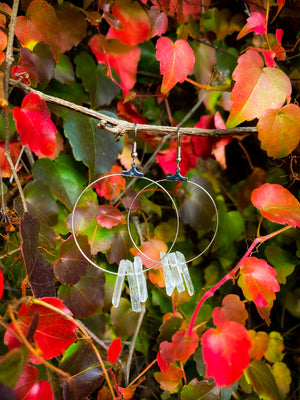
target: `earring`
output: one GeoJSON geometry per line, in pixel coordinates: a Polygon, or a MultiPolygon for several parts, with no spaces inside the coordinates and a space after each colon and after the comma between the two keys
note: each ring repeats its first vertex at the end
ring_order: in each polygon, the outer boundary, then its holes
{"type": "MultiPolygon", "coordinates": [[[[71,228],[74,240],[78,249],[85,259],[96,268],[102,270],[103,272],[112,274],[117,276],[112,299],[112,303],[116,308],[119,304],[120,298],[125,277],[127,277],[129,287],[132,309],[138,313],[141,309],[141,303],[145,302],[148,296],[145,272],[153,268],[161,263],[161,259],[157,260],[151,259],[154,263],[150,267],[143,269],[142,261],[140,257],[136,256],[133,262],[129,260],[122,260],[119,262],[118,271],[111,271],[97,264],[87,256],[80,246],[76,236],[75,228],[76,210],[79,202],[83,195],[97,183],[104,180],[119,176],[128,177],[146,182],[146,188],[149,186],[155,185],[167,195],[171,202],[176,214],[176,229],[174,239],[165,256],[166,258],[172,250],[177,240],[179,229],[179,216],[176,204],[172,197],[169,193],[162,185],[147,177],[136,169],[137,145],[136,146],[137,124],[135,124],[135,136],[133,144],[131,169],[117,173],[103,176],[95,180],[91,183],[81,192],[74,205],[71,217],[71,228]]],[[[130,228],[130,214],[135,198],[128,209],[127,222],[128,232],[131,239],[134,243],[130,228]]]]}

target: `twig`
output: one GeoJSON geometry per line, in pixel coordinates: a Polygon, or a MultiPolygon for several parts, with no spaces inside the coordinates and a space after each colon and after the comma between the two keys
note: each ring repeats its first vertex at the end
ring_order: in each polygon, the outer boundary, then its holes
{"type": "MultiPolygon", "coordinates": [[[[49,103],[55,104],[81,113],[90,117],[92,117],[100,121],[99,127],[107,130],[115,135],[118,140],[130,132],[134,132],[135,127],[135,123],[129,122],[108,116],[99,112],[76,104],[44,93],[36,90],[22,83],[17,83],[11,79],[10,83],[23,90],[28,93],[36,93],[44,100],[49,103]]],[[[180,132],[182,136],[198,136],[215,137],[242,136],[251,133],[257,133],[256,127],[238,127],[230,129],[207,129],[187,127],[182,127],[180,132]]],[[[138,132],[144,132],[151,133],[157,136],[162,137],[166,135],[177,137],[177,127],[142,124],[138,124],[138,132]]]]}
{"type": "Polygon", "coordinates": [[[140,312],[136,327],[130,346],[129,353],[126,366],[125,380],[126,386],[128,385],[129,381],[130,370],[133,356],[133,354],[136,342],[137,336],[139,332],[144,316],[146,310],[145,305],[145,303],[142,303],[141,306],[141,312],[140,312]]]}

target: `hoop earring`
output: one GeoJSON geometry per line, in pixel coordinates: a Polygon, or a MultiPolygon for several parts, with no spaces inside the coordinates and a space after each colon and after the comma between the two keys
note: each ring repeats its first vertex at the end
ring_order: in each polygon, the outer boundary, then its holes
{"type": "MultiPolygon", "coordinates": [[[[118,176],[127,177],[144,180],[147,182],[146,188],[155,184],[167,195],[171,202],[176,214],[176,229],[174,239],[163,259],[171,252],[177,240],[179,229],[179,216],[176,204],[173,198],[163,186],[151,179],[147,177],[136,169],[137,145],[136,146],[137,124],[135,126],[135,136],[133,144],[131,168],[120,173],[111,174],[103,176],[95,180],[91,183],[81,192],[76,201],[73,208],[71,218],[71,228],[74,240],[77,247],[82,255],[90,264],[104,272],[112,274],[117,276],[116,282],[113,295],[113,304],[116,308],[119,304],[122,288],[125,276],[127,276],[131,295],[131,303],[134,311],[139,312],[140,310],[140,303],[146,301],[147,297],[147,291],[144,273],[161,263],[162,259],[154,260],[154,264],[147,268],[143,269],[142,262],[140,257],[135,257],[133,263],[129,260],[121,260],[118,268],[118,272],[108,270],[97,264],[87,256],[80,246],[76,236],[75,227],[75,215],[78,204],[83,195],[98,182],[118,176]]],[[[127,226],[130,227],[130,213],[128,210],[127,221],[127,226]]],[[[131,241],[133,239],[130,231],[131,241]]]]}

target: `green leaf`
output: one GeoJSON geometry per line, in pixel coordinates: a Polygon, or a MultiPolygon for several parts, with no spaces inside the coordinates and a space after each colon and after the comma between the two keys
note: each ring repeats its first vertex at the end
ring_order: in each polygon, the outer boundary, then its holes
{"type": "Polygon", "coordinates": [[[103,372],[96,354],[94,350],[88,342],[83,340],[77,342],[71,345],[66,351],[58,367],[69,373],[72,379],[65,380],[63,383],[63,399],[72,399],[76,398],[81,399],[85,398],[100,386],[104,378],[103,376],[103,372]]]}
{"type": "Polygon", "coordinates": [[[59,62],[57,63],[54,71],[54,75],[55,79],[64,84],[71,85],[74,83],[75,77],[73,66],[68,56],[64,54],[60,54],[59,62]]]}
{"type": "Polygon", "coordinates": [[[1,357],[0,364],[0,382],[5,383],[8,387],[14,388],[25,366],[29,352],[25,346],[20,346],[22,347],[15,348],[9,351],[8,353],[1,357]]]}
{"type": "Polygon", "coordinates": [[[125,339],[132,335],[135,331],[135,328],[138,320],[139,314],[132,311],[130,302],[126,299],[121,297],[119,305],[117,308],[113,307],[111,309],[111,321],[115,334],[125,339]]]}
{"type": "Polygon", "coordinates": [[[69,140],[72,147],[74,156],[77,161],[83,161],[85,165],[89,168],[90,175],[90,179],[94,180],[102,174],[108,173],[116,162],[118,156],[122,149],[122,143],[116,141],[114,137],[109,131],[97,128],[98,121],[73,111],[68,111],[65,116],[64,125],[65,134],[69,140]]]}
{"type": "Polygon", "coordinates": [[[274,377],[270,369],[264,361],[258,360],[253,360],[245,371],[245,377],[248,383],[251,383],[255,391],[259,397],[265,400],[280,400],[279,391],[274,377]]]}
{"type": "Polygon", "coordinates": [[[58,156],[54,162],[47,158],[44,158],[37,160],[33,167],[33,174],[36,179],[47,182],[50,188],[57,198],[71,211],[76,200],[87,183],[85,174],[81,167],[82,166],[69,155],[63,154],[65,155],[58,156]]]}
{"type": "Polygon", "coordinates": [[[220,79],[224,80],[227,79],[231,79],[231,78],[233,71],[237,65],[237,60],[239,56],[239,53],[237,49],[233,47],[228,47],[224,42],[220,40],[217,40],[213,42],[216,47],[220,48],[225,50],[227,52],[217,51],[216,50],[217,65],[217,69],[220,74],[220,79]]]}
{"type": "Polygon", "coordinates": [[[120,87],[114,83],[110,77],[108,77],[106,72],[103,68],[102,64],[97,65],[93,57],[86,52],[81,52],[75,57],[74,61],[76,65],[76,74],[82,81],[85,88],[90,94],[91,104],[92,108],[98,109],[101,106],[105,105],[109,105],[116,96],[120,91],[120,87]]]}
{"type": "Polygon", "coordinates": [[[276,278],[279,283],[286,284],[286,277],[292,274],[295,268],[299,261],[294,255],[287,251],[276,245],[270,245],[265,248],[265,253],[268,261],[274,266],[277,273],[276,278]]]}
{"type": "Polygon", "coordinates": [[[190,381],[188,385],[184,385],[182,389],[180,400],[216,400],[220,398],[219,395],[219,390],[221,390],[217,388],[214,383],[210,383],[206,380],[200,381],[199,382],[196,377],[191,381],[190,381]]]}
{"type": "Polygon", "coordinates": [[[104,292],[103,288],[105,277],[103,271],[97,269],[91,266],[87,274],[80,279],[73,287],[62,285],[60,286],[58,292],[58,297],[62,299],[64,303],[72,312],[75,318],[84,318],[94,314],[102,308],[104,303],[104,292]]]}
{"type": "Polygon", "coordinates": [[[159,329],[160,333],[158,337],[157,338],[157,343],[160,343],[166,340],[170,342],[171,342],[172,338],[172,337],[180,328],[182,324],[183,320],[182,318],[176,316],[172,316],[166,320],[160,327],[159,329]]]}

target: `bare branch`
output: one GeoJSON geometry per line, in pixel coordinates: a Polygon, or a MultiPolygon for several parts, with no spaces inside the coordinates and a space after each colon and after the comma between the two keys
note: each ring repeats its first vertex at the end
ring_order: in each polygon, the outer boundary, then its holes
{"type": "MultiPolygon", "coordinates": [[[[11,79],[10,83],[23,90],[26,92],[36,93],[44,100],[49,103],[56,104],[94,118],[100,120],[99,127],[107,130],[115,135],[117,139],[123,137],[130,132],[134,132],[135,124],[130,122],[111,117],[100,112],[76,104],[56,97],[45,94],[21,83],[17,83],[11,79]]],[[[215,137],[242,136],[246,134],[258,133],[256,127],[240,127],[229,129],[206,129],[187,127],[181,127],[180,132],[182,136],[198,136],[215,137]]],[[[176,136],[178,127],[152,125],[144,124],[138,124],[138,132],[144,132],[151,133],[157,136],[162,137],[166,135],[176,136]]]]}

